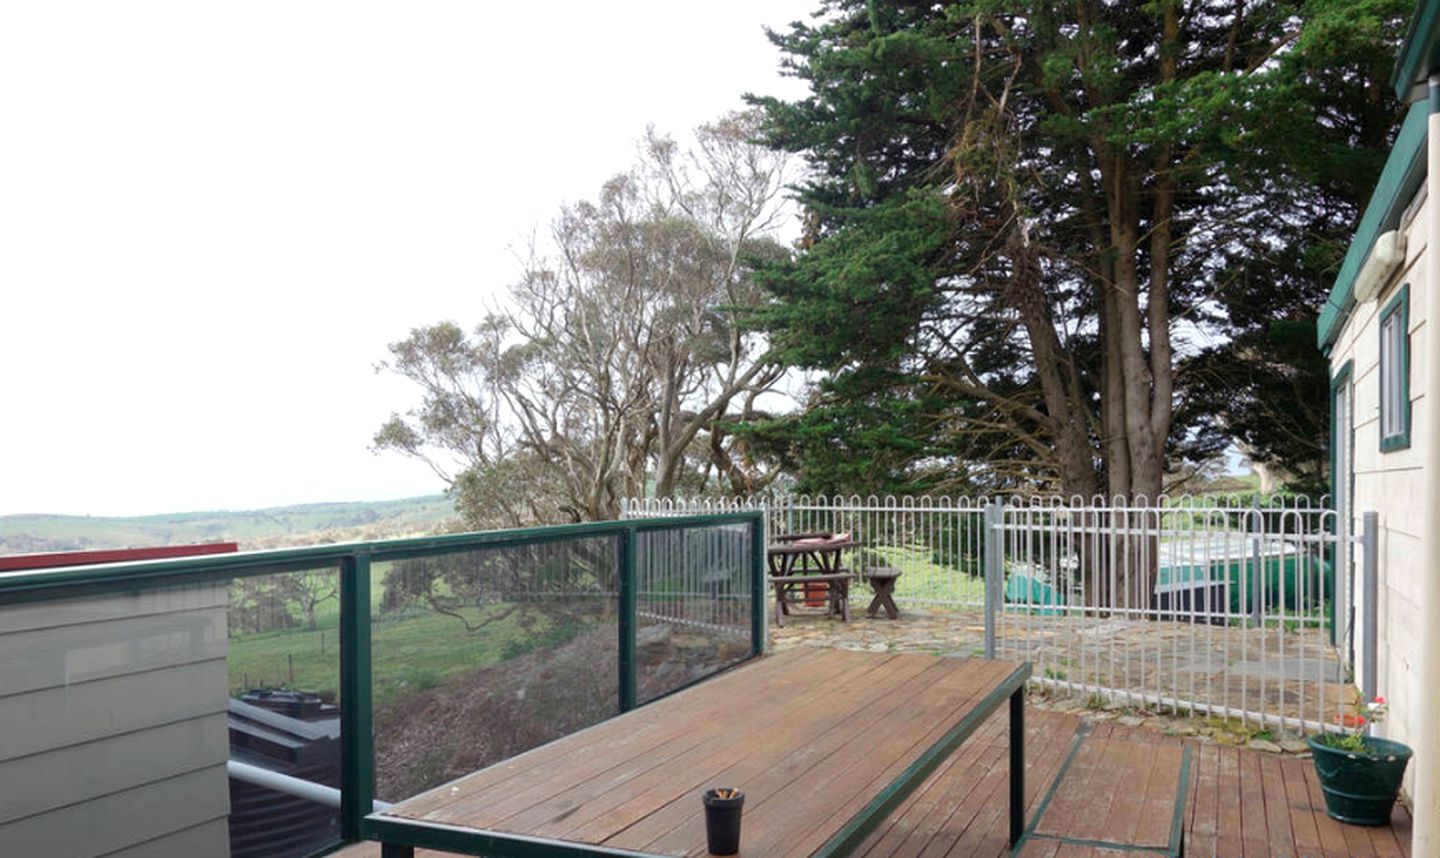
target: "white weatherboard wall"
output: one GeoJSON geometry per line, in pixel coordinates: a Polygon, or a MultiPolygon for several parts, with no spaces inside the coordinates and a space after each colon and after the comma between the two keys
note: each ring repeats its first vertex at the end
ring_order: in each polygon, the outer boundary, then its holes
{"type": "Polygon", "coordinates": [[[154,858],[228,856],[227,606],[228,588],[224,582],[0,606],[0,856],[114,856],[154,858]]]}
{"type": "MultiPolygon", "coordinates": [[[[1355,306],[1340,333],[1330,356],[1332,377],[1352,361],[1353,437],[1353,533],[1361,533],[1361,513],[1372,510],[1378,512],[1377,692],[1390,700],[1390,715],[1378,734],[1410,744],[1416,730],[1414,703],[1425,690],[1416,687],[1414,667],[1419,654],[1417,631],[1423,574],[1422,523],[1424,519],[1422,469],[1425,441],[1414,433],[1429,403],[1425,402],[1424,357],[1427,346],[1426,220],[1434,210],[1428,197],[1405,229],[1407,238],[1406,260],[1399,273],[1390,279],[1376,300],[1355,306]],[[1381,452],[1379,446],[1379,315],[1404,283],[1409,285],[1410,388],[1412,439],[1408,449],[1381,452]]],[[[1354,559],[1357,625],[1365,614],[1359,552],[1354,559]]],[[[1359,646],[1365,629],[1355,630],[1357,671],[1361,668],[1359,646]]],[[[1413,781],[1413,769],[1407,773],[1407,788],[1413,781]]]]}

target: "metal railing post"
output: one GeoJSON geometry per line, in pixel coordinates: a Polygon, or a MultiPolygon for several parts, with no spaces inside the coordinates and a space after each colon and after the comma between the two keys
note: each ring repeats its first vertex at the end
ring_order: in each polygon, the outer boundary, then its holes
{"type": "Polygon", "coordinates": [[[350,555],[342,560],[340,582],[340,701],[342,758],[341,775],[341,837],[348,842],[364,839],[364,817],[372,811],[374,800],[374,745],[372,715],[372,667],[370,602],[371,556],[366,552],[350,555]]]}
{"type": "Polygon", "coordinates": [[[636,626],[638,606],[636,579],[638,530],[632,527],[626,529],[621,535],[619,547],[619,613],[618,618],[619,706],[621,713],[635,708],[637,695],[637,631],[636,626]]]}
{"type": "Polygon", "coordinates": [[[1002,515],[1000,502],[993,502],[986,505],[984,513],[984,573],[985,577],[984,598],[984,644],[985,656],[992,659],[996,657],[996,617],[1003,586],[1003,533],[1001,529],[1002,515]]]}
{"type": "Polygon", "coordinates": [[[1252,612],[1252,622],[1258,627],[1263,625],[1264,616],[1263,607],[1264,583],[1263,569],[1262,538],[1257,535],[1252,541],[1250,585],[1253,603],[1252,612]]]}
{"type": "MultiPolygon", "coordinates": [[[[1266,525],[1260,509],[1258,494],[1252,501],[1251,518],[1255,529],[1252,535],[1250,567],[1250,587],[1252,602],[1252,622],[1258,627],[1263,627],[1264,615],[1263,603],[1264,585],[1263,554],[1262,546],[1266,525]]],[[[1279,573],[1283,576],[1283,563],[1279,573]]]]}
{"type": "Polygon", "coordinates": [[[1368,701],[1376,698],[1378,687],[1378,513],[1373,510],[1363,513],[1363,546],[1362,581],[1364,604],[1364,629],[1362,641],[1362,652],[1361,689],[1368,701]]]}
{"type": "Polygon", "coordinates": [[[751,646],[753,655],[762,655],[767,647],[768,637],[766,599],[766,564],[767,514],[763,514],[752,524],[751,582],[751,646]]]}

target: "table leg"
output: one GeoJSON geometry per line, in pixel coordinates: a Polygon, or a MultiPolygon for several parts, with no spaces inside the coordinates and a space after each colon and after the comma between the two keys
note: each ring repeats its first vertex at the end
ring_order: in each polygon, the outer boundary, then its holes
{"type": "Polygon", "coordinates": [[[414,858],[415,855],[414,848],[410,846],[405,846],[389,843],[382,843],[381,848],[381,858],[414,858]]]}
{"type": "Polygon", "coordinates": [[[782,583],[775,583],[776,604],[775,611],[775,623],[777,627],[783,627],[783,617],[787,612],[786,608],[785,585],[782,583]]]}
{"type": "Polygon", "coordinates": [[[1024,687],[1023,685],[1010,696],[1010,753],[1009,772],[1010,800],[1009,817],[1009,843],[1013,848],[1022,836],[1025,823],[1024,813],[1025,803],[1024,774],[1025,763],[1024,746],[1024,687]]]}

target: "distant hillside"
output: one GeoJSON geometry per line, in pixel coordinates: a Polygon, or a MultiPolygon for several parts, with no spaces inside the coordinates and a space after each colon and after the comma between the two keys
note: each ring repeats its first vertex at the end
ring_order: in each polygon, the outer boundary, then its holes
{"type": "Polygon", "coordinates": [[[317,503],[257,510],[191,512],[132,517],[103,517],[56,515],[0,515],[0,554],[135,547],[217,541],[236,541],[245,549],[389,538],[453,530],[453,505],[443,494],[390,501],[317,503]]]}

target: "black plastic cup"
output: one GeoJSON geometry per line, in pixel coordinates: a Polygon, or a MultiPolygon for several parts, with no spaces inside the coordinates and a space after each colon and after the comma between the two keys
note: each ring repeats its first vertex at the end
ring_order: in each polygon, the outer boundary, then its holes
{"type": "Polygon", "coordinates": [[[706,828],[708,851],[715,855],[733,855],[739,851],[741,813],[745,796],[737,790],[724,789],[730,797],[722,798],[718,789],[709,789],[702,795],[706,813],[706,828]]]}

